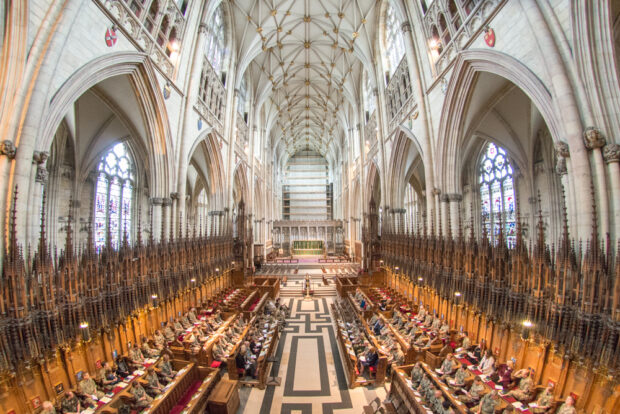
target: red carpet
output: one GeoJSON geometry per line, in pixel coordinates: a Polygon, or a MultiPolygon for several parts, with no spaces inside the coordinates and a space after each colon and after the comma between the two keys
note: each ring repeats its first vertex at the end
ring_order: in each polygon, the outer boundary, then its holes
{"type": "Polygon", "coordinates": [[[193,383],[188,389],[175,406],[171,409],[170,414],[179,414],[187,406],[191,399],[191,398],[202,383],[200,380],[193,383]]]}

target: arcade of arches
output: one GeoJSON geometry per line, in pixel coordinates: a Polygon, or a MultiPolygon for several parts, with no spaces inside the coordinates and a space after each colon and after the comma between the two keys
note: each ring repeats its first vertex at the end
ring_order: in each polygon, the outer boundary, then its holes
{"type": "Polygon", "coordinates": [[[620,413],[620,0],[31,0],[1,2],[0,117],[0,252],[0,410],[9,413],[97,412],[202,413],[339,412],[485,413],[517,411],[528,413],[620,413]]]}

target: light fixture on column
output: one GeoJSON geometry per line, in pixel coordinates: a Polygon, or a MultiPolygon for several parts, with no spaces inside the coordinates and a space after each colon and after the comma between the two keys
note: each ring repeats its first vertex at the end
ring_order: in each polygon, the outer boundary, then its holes
{"type": "Polygon", "coordinates": [[[84,342],[86,342],[90,341],[90,337],[89,324],[87,321],[84,321],[79,324],[80,329],[82,338],[84,342]]]}
{"type": "Polygon", "coordinates": [[[153,308],[156,308],[158,305],[158,296],[157,294],[153,294],[151,295],[152,303],[153,308]]]}
{"type": "Polygon", "coordinates": [[[521,336],[523,340],[527,340],[529,338],[529,334],[531,329],[534,325],[531,320],[527,319],[525,319],[522,323],[523,328],[521,336]]]}

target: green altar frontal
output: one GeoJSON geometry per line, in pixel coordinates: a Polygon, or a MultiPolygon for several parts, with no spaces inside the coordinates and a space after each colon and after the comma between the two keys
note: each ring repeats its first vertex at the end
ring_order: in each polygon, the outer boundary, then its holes
{"type": "Polygon", "coordinates": [[[293,240],[292,253],[295,255],[319,255],[323,254],[323,240],[293,240]]]}

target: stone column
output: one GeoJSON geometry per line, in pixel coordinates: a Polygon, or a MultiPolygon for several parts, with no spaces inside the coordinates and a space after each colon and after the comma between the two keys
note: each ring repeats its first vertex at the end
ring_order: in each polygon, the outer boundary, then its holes
{"type": "Polygon", "coordinates": [[[458,235],[459,227],[458,229],[459,219],[459,215],[461,214],[460,207],[460,203],[462,202],[463,198],[462,194],[452,193],[453,194],[448,194],[448,198],[450,203],[449,208],[449,212],[451,224],[451,231],[454,236],[458,235]]]}
{"type": "MultiPolygon", "coordinates": [[[[416,50],[411,31],[411,23],[407,21],[400,26],[403,33],[403,37],[405,44],[405,54],[413,91],[418,110],[418,115],[417,122],[421,123],[423,129],[425,140],[422,142],[425,179],[427,184],[425,188],[434,188],[436,184],[435,182],[433,166],[434,165],[431,147],[432,131],[429,125],[425,97],[425,93],[422,87],[423,81],[417,63],[416,54],[416,50]]],[[[430,223],[433,200],[427,196],[427,217],[428,223],[430,223]]]]}
{"type": "Polygon", "coordinates": [[[593,127],[587,127],[583,133],[584,143],[587,149],[591,151],[594,162],[595,174],[593,181],[596,190],[597,210],[597,215],[599,219],[599,237],[604,239],[609,230],[609,207],[608,196],[606,186],[606,177],[602,149],[606,143],[605,139],[597,128],[593,127]]]}
{"type": "MultiPolygon", "coordinates": [[[[570,161],[570,154],[568,144],[561,141],[555,144],[556,161],[555,172],[560,176],[560,180],[564,190],[565,198],[564,202],[568,206],[573,204],[574,194],[572,190],[574,188],[571,182],[571,176],[567,174],[570,161]]],[[[576,222],[576,213],[571,208],[568,212],[569,229],[576,222]]],[[[536,216],[536,207],[531,210],[532,216],[536,216]]],[[[530,225],[535,225],[535,221],[530,220],[530,225]]],[[[536,198],[537,194],[533,194],[531,197],[536,198]]],[[[578,235],[573,234],[573,238],[578,235]]],[[[533,229],[536,227],[530,227],[533,229]]]]}
{"type": "Polygon", "coordinates": [[[31,204],[33,208],[29,213],[29,218],[31,234],[30,241],[31,239],[32,246],[35,246],[38,240],[40,231],[39,215],[38,213],[41,207],[42,201],[42,192],[47,183],[49,174],[46,165],[49,154],[48,152],[38,151],[33,152],[33,164],[35,180],[33,191],[33,203],[31,204]]]}
{"type": "MultiPolygon", "coordinates": [[[[192,131],[195,126],[193,106],[198,98],[200,88],[201,72],[203,68],[203,52],[208,27],[206,23],[201,23],[198,27],[198,32],[194,54],[191,61],[191,68],[187,88],[188,94],[184,101],[186,105],[182,128],[183,132],[180,135],[180,148],[178,162],[178,183],[177,187],[180,199],[184,201],[186,194],[187,171],[190,154],[189,153],[192,142],[185,136],[191,135],[185,131],[192,131]]],[[[178,212],[185,216],[185,202],[178,206],[178,212]]]]}
{"type": "Polygon", "coordinates": [[[613,227],[611,227],[612,231],[612,240],[617,240],[620,235],[620,155],[620,145],[613,143],[609,143],[603,149],[603,155],[604,159],[607,164],[607,170],[609,178],[609,183],[611,202],[612,219],[613,227]]]}
{"type": "Polygon", "coordinates": [[[438,225],[441,219],[441,215],[440,200],[441,190],[437,188],[433,188],[432,193],[432,208],[427,214],[432,217],[430,221],[431,225],[429,229],[429,233],[432,234],[434,228],[435,235],[436,233],[437,235],[438,225]],[[434,222],[432,221],[434,218],[434,222]]]}
{"type": "Polygon", "coordinates": [[[172,192],[170,195],[170,199],[171,203],[170,208],[170,218],[169,227],[172,233],[176,236],[183,236],[184,227],[181,219],[187,220],[185,209],[181,209],[180,204],[184,204],[179,202],[179,192],[172,192]]]}
{"type": "Polygon", "coordinates": [[[152,227],[150,230],[152,234],[154,240],[162,240],[161,230],[162,214],[162,209],[163,199],[158,197],[151,197],[150,201],[152,208],[152,227]]]}
{"type": "Polygon", "coordinates": [[[450,201],[449,194],[444,193],[439,196],[440,204],[440,212],[441,216],[440,221],[440,225],[441,231],[443,235],[447,235],[449,230],[448,227],[448,218],[450,214],[450,201]]]}

